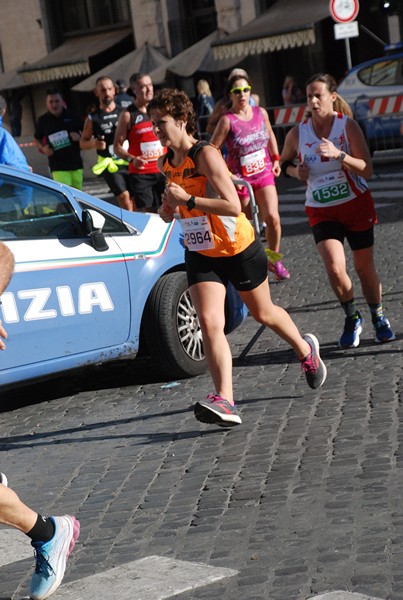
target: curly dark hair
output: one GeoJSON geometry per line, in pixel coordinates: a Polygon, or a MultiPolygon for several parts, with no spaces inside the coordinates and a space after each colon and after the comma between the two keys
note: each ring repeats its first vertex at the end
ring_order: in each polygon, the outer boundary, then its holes
{"type": "Polygon", "coordinates": [[[188,134],[193,135],[197,130],[196,121],[196,117],[193,105],[191,101],[185,92],[177,89],[164,88],[157,92],[153,99],[147,104],[147,113],[150,117],[150,112],[153,110],[158,110],[166,114],[171,116],[176,120],[183,120],[186,124],[186,130],[188,134]]]}

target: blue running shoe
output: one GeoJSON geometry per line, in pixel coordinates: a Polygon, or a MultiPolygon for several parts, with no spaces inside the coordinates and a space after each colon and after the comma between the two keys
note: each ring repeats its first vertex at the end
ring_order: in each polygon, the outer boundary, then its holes
{"type": "Polygon", "coordinates": [[[346,317],[345,320],[344,330],[342,335],[339,341],[339,347],[343,349],[347,349],[353,347],[358,347],[360,340],[360,334],[361,334],[364,322],[359,312],[357,311],[355,317],[346,317]]]}
{"type": "Polygon", "coordinates": [[[68,557],[73,549],[76,541],[79,537],[80,527],[79,521],[73,516],[66,515],[59,517],[49,517],[55,525],[55,531],[52,539],[47,542],[30,542],[35,550],[36,565],[34,573],[31,580],[30,591],[30,598],[33,600],[44,600],[50,596],[57,590],[61,583],[64,576],[68,557]]]}
{"type": "Polygon", "coordinates": [[[375,330],[375,342],[380,343],[384,343],[392,341],[396,339],[396,337],[391,328],[388,319],[383,316],[377,318],[373,323],[375,330]]]}

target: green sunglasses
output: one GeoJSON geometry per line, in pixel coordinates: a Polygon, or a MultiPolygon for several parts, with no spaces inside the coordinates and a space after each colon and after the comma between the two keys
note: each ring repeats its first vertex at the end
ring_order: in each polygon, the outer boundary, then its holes
{"type": "Polygon", "coordinates": [[[238,95],[239,95],[243,92],[244,93],[250,92],[251,90],[251,86],[246,86],[243,88],[239,87],[235,87],[230,90],[230,93],[234,93],[238,95]]]}

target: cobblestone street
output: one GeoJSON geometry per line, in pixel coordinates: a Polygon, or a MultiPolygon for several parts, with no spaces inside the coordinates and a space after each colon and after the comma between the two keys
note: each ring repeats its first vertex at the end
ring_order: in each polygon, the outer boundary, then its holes
{"type": "MultiPolygon", "coordinates": [[[[249,317],[230,337],[234,358],[235,393],[243,424],[231,431],[198,423],[192,414],[193,401],[212,391],[209,375],[175,382],[161,381],[147,362],[124,362],[90,368],[65,377],[3,393],[0,416],[1,466],[18,495],[44,514],[75,514],[81,522],[81,535],[69,561],[66,577],[55,599],[99,598],[92,591],[73,596],[74,585],[83,590],[85,578],[123,567],[115,584],[104,585],[103,596],[106,600],[176,598],[183,600],[304,600],[340,590],[383,600],[403,600],[403,453],[402,362],[403,336],[403,201],[401,163],[393,171],[377,170],[372,182],[380,224],[376,231],[376,259],[384,290],[384,307],[398,339],[387,345],[375,345],[370,316],[354,273],[357,304],[366,321],[359,348],[342,352],[337,346],[345,318],[328,284],[304,216],[302,186],[282,190],[280,207],[283,223],[285,264],[292,275],[287,282],[270,281],[273,299],[289,311],[301,331],[317,334],[329,376],[324,386],[315,392],[308,388],[298,363],[284,342],[267,329],[247,348],[260,326],[249,317]],[[128,565],[152,555],[187,562],[189,582],[168,592],[162,586],[154,595],[140,594],[128,565]],[[233,570],[215,581],[192,583],[192,562],[233,570]]],[[[1,532],[0,600],[26,598],[33,561],[29,545],[17,531],[11,541],[1,532]],[[27,554],[14,555],[12,548],[18,537],[27,554]]],[[[329,600],[357,598],[333,595],[329,600]]]]}

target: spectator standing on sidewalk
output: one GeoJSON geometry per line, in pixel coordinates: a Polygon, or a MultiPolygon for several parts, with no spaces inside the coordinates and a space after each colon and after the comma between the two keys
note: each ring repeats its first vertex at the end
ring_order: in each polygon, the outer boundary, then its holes
{"type": "Polygon", "coordinates": [[[29,171],[31,170],[21,149],[10,133],[4,129],[2,125],[7,106],[6,101],[3,96],[0,95],[0,164],[11,166],[29,171]]]}
{"type": "Polygon", "coordinates": [[[289,105],[301,103],[304,101],[304,94],[299,88],[295,77],[291,75],[287,75],[285,78],[282,89],[282,96],[284,105],[289,105]]]}
{"type": "Polygon", "coordinates": [[[231,351],[225,333],[225,299],[228,282],[232,283],[256,320],[270,328],[292,346],[300,361],[309,386],[314,389],[320,387],[326,379],[326,368],[319,355],[319,343],[314,335],[308,334],[302,337],[288,313],[272,303],[267,276],[267,258],[260,241],[255,239],[254,229],[242,211],[240,201],[228,172],[227,166],[219,151],[206,141],[197,141],[194,136],[196,129],[196,118],[192,103],[184,92],[172,89],[163,89],[149,102],[148,109],[155,131],[168,153],[159,159],[159,166],[165,173],[167,181],[159,214],[166,222],[172,221],[175,213],[179,213],[186,246],[185,257],[190,294],[200,322],[205,353],[215,389],[206,399],[197,402],[194,409],[196,418],[203,422],[227,426],[241,424],[241,419],[234,403],[233,392],[231,351]]]}
{"type": "MultiPolygon", "coordinates": [[[[265,231],[268,249],[268,269],[275,274],[277,279],[286,279],[291,276],[279,258],[281,235],[281,227],[275,178],[280,175],[279,155],[277,142],[266,110],[262,107],[250,105],[251,85],[248,77],[235,75],[228,81],[227,92],[231,101],[231,107],[227,113],[221,117],[211,139],[211,143],[220,148],[226,143],[227,153],[226,161],[229,169],[236,179],[243,179],[251,184],[259,210],[260,219],[266,223],[265,231]]],[[[244,209],[250,201],[246,186],[239,186],[238,193],[244,209]]]]}
{"type": "Polygon", "coordinates": [[[80,146],[81,150],[96,149],[98,156],[98,162],[91,170],[98,176],[102,175],[110,190],[116,198],[120,207],[132,211],[133,205],[129,189],[129,182],[128,163],[115,154],[113,148],[114,137],[119,116],[124,109],[117,105],[115,101],[115,87],[112,79],[107,76],[102,76],[97,79],[94,92],[99,102],[99,107],[89,114],[85,121],[80,140],[80,146]]]}
{"type": "Polygon", "coordinates": [[[134,97],[127,93],[128,87],[126,81],[123,79],[116,79],[115,89],[116,89],[115,101],[117,105],[124,109],[129,107],[133,103],[134,97]]]}
{"type": "Polygon", "coordinates": [[[158,169],[157,160],[165,151],[153,130],[153,126],[147,112],[147,107],[154,94],[153,84],[149,75],[144,73],[135,73],[130,78],[130,84],[135,97],[133,104],[126,109],[119,117],[114,140],[114,152],[129,163],[130,185],[134,198],[135,210],[157,211],[161,203],[161,196],[165,186],[165,179],[158,169]],[[127,140],[129,144],[128,149],[124,148],[127,140]]]}
{"type": "Polygon", "coordinates": [[[377,221],[373,198],[365,179],[371,176],[373,172],[369,150],[363,133],[357,122],[351,118],[351,110],[347,103],[338,95],[336,83],[333,77],[327,74],[316,74],[307,81],[307,98],[310,117],[289,131],[286,137],[281,159],[282,172],[288,177],[294,177],[307,183],[305,207],[318,251],[322,259],[332,288],[346,314],[344,329],[339,341],[339,346],[345,349],[359,345],[363,324],[363,320],[356,306],[352,281],[347,273],[344,241],[346,238],[352,251],[355,271],[359,277],[363,294],[368,304],[375,333],[375,342],[382,343],[394,340],[395,336],[385,315],[382,304],[382,287],[374,261],[374,225],[377,221]]]}
{"type": "Polygon", "coordinates": [[[61,92],[56,89],[49,89],[46,93],[46,100],[47,112],[39,117],[34,134],[34,140],[38,150],[48,158],[50,171],[54,180],[71,186],[81,190],[83,183],[83,163],[80,151],[80,137],[83,126],[83,122],[81,118],[65,106],[61,92]]]}
{"type": "Polygon", "coordinates": [[[206,130],[207,120],[213,111],[215,102],[210,89],[209,83],[204,79],[200,79],[197,83],[196,114],[198,125],[198,131],[203,139],[207,136],[210,137],[206,130]]]}

